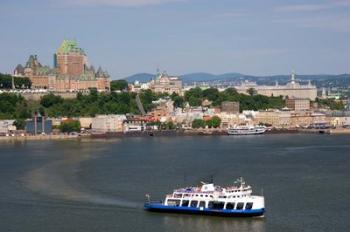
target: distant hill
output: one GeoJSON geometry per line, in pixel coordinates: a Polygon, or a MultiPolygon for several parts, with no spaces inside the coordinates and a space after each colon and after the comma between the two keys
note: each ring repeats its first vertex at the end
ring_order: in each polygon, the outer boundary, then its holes
{"type": "MultiPolygon", "coordinates": [[[[202,72],[187,74],[180,76],[185,83],[202,82],[209,82],[219,80],[227,80],[237,78],[244,77],[245,75],[238,73],[229,73],[218,75],[207,73],[202,72]]],[[[131,83],[135,81],[145,82],[149,81],[153,78],[154,78],[155,74],[143,73],[138,73],[140,74],[136,74],[132,75],[122,79],[124,79],[131,83]]]]}
{"type": "MultiPolygon", "coordinates": [[[[277,80],[280,84],[284,84],[290,80],[290,75],[281,75],[263,76],[259,76],[247,75],[235,72],[222,74],[217,75],[209,73],[201,72],[186,74],[180,76],[184,83],[189,84],[196,82],[219,83],[229,82],[236,83],[240,82],[244,80],[254,81],[260,84],[264,84],[273,85],[277,80]]],[[[310,80],[314,83],[319,87],[350,87],[350,74],[330,75],[332,74],[321,74],[319,75],[296,75],[296,79],[305,82],[310,80]]],[[[124,78],[124,79],[131,83],[137,80],[141,82],[147,82],[154,78],[154,74],[144,73],[140,73],[124,78]]]]}
{"type": "Polygon", "coordinates": [[[143,82],[148,82],[153,79],[155,75],[154,74],[144,73],[137,73],[139,74],[135,74],[131,76],[124,78],[122,79],[124,79],[130,83],[132,83],[136,81],[143,82]]]}

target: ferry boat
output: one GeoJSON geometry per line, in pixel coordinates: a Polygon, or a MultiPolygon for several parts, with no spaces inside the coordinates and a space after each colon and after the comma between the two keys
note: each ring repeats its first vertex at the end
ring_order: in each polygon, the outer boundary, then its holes
{"type": "Polygon", "coordinates": [[[172,194],[166,195],[164,202],[150,202],[150,195],[146,195],[148,199],[144,206],[145,210],[158,212],[179,213],[201,214],[206,215],[213,215],[233,217],[263,217],[265,210],[264,196],[252,196],[252,187],[246,184],[242,177],[235,181],[234,185],[225,188],[215,185],[212,183],[206,183],[202,182],[202,185],[198,187],[187,187],[174,190],[172,194]]]}
{"type": "Polygon", "coordinates": [[[239,125],[241,126],[237,126],[229,128],[227,132],[228,132],[229,135],[251,135],[262,134],[266,132],[267,128],[265,126],[261,126],[243,125],[239,125]]]}

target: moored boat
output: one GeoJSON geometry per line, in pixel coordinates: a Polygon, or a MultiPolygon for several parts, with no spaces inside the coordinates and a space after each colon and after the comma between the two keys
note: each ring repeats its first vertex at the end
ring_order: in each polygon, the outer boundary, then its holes
{"type": "Polygon", "coordinates": [[[235,126],[228,129],[227,133],[230,135],[251,135],[262,134],[266,132],[267,128],[264,126],[259,126],[261,125],[256,126],[248,125],[238,125],[240,126],[235,126]]]}
{"type": "Polygon", "coordinates": [[[265,211],[265,204],[263,196],[252,196],[252,188],[244,182],[243,178],[239,178],[233,186],[223,187],[218,186],[211,183],[202,183],[202,185],[197,187],[187,187],[174,190],[172,194],[166,195],[164,202],[151,202],[148,195],[148,200],[143,207],[147,210],[158,212],[181,213],[224,216],[235,217],[252,217],[263,216],[265,211]]]}

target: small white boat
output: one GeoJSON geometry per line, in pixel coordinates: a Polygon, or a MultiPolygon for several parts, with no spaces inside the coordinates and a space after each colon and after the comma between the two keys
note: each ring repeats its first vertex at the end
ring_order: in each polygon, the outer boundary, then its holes
{"type": "Polygon", "coordinates": [[[229,135],[252,135],[261,134],[265,133],[267,129],[265,126],[261,126],[245,125],[240,125],[238,126],[232,127],[227,130],[229,131],[227,131],[229,135]]]}

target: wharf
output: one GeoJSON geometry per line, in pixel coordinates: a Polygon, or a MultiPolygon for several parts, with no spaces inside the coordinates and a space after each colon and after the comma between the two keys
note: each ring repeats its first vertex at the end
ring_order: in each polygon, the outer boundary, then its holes
{"type": "Polygon", "coordinates": [[[22,136],[18,135],[14,136],[0,136],[0,141],[29,141],[46,140],[59,140],[72,139],[76,139],[81,137],[77,135],[60,134],[56,135],[52,134],[50,135],[26,135],[22,136]]]}

